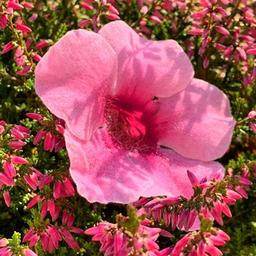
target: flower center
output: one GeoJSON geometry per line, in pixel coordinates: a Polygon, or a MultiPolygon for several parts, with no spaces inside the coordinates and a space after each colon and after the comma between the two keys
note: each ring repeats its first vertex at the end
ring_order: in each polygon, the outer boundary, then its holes
{"type": "Polygon", "coordinates": [[[137,151],[141,153],[150,153],[156,150],[156,141],[153,135],[153,130],[151,126],[151,120],[148,114],[142,107],[134,106],[120,99],[116,98],[106,98],[105,114],[105,118],[107,123],[108,130],[114,142],[119,146],[127,150],[132,151],[137,151]]]}

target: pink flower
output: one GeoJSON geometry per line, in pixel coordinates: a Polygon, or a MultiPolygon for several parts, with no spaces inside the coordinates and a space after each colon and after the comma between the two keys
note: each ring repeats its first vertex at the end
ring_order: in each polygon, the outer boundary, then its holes
{"type": "Polygon", "coordinates": [[[220,157],[225,153],[229,146],[235,122],[230,112],[229,102],[226,96],[214,86],[204,81],[193,78],[194,74],[193,68],[188,58],[176,41],[172,40],[160,41],[151,41],[140,37],[123,21],[114,21],[104,26],[98,34],[84,30],[70,31],[46,53],[36,68],[36,91],[50,111],[67,123],[64,135],[70,161],[70,172],[80,194],[89,201],[105,203],[112,202],[126,203],[135,201],[141,196],[147,197],[161,195],[190,197],[194,191],[187,175],[187,169],[199,179],[223,178],[223,167],[219,164],[211,161],[220,157]]]}

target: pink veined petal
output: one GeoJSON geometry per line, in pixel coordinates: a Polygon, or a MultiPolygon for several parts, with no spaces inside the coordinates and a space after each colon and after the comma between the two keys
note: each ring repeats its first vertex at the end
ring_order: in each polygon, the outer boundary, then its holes
{"type": "Polygon", "coordinates": [[[123,203],[128,203],[136,201],[141,196],[148,197],[161,195],[174,196],[182,195],[187,197],[191,196],[193,191],[191,183],[187,175],[187,170],[190,170],[200,180],[205,177],[210,178],[223,178],[223,167],[219,164],[215,162],[205,162],[186,159],[171,150],[159,149],[158,154],[144,155],[138,153],[126,151],[118,148],[113,144],[111,139],[104,128],[97,130],[91,140],[87,143],[76,138],[66,129],[65,136],[67,148],[70,160],[70,172],[73,179],[77,186],[78,193],[84,197],[90,202],[95,202],[106,203],[110,202],[123,203]]]}
{"type": "Polygon", "coordinates": [[[43,102],[53,114],[65,120],[66,124],[75,135],[82,139],[89,139],[94,130],[103,122],[104,95],[110,93],[116,82],[117,68],[117,59],[116,54],[109,44],[98,34],[84,30],[75,30],[69,32],[53,46],[49,50],[40,61],[35,70],[35,86],[36,92],[40,97],[43,102]]]}
{"type": "Polygon", "coordinates": [[[210,161],[221,157],[227,150],[230,144],[235,123],[235,122],[232,116],[228,99],[223,92],[216,87],[202,80],[197,79],[193,79],[191,84],[183,91],[173,97],[166,99],[160,99],[160,112],[156,122],[158,127],[163,130],[158,133],[161,135],[158,143],[171,148],[185,157],[206,161],[210,161]]]}
{"type": "Polygon", "coordinates": [[[122,94],[129,95],[136,98],[148,96],[169,97],[182,90],[189,84],[194,74],[193,68],[188,58],[176,41],[172,40],[154,41],[145,39],[141,37],[123,21],[116,21],[108,23],[99,32],[110,44],[116,52],[118,56],[118,76],[117,93],[122,94]]]}

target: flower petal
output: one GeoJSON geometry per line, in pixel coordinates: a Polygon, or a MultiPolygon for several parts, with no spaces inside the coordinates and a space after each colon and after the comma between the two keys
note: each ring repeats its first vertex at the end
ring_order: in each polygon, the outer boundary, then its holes
{"type": "Polygon", "coordinates": [[[163,97],[169,97],[182,90],[189,84],[194,74],[193,68],[187,56],[175,40],[154,41],[145,39],[141,37],[124,22],[122,21],[115,21],[109,23],[102,28],[99,32],[110,44],[116,52],[118,56],[118,82],[117,93],[126,94],[133,96],[139,96],[143,95],[144,98],[147,93],[150,97],[154,96],[163,97]]]}
{"type": "Polygon", "coordinates": [[[232,116],[228,99],[224,93],[216,87],[202,80],[197,79],[193,79],[192,83],[183,91],[173,97],[166,99],[160,99],[160,112],[158,116],[157,126],[164,130],[158,134],[162,134],[158,144],[169,147],[185,157],[206,161],[214,160],[221,157],[227,150],[230,144],[235,123],[235,122],[232,116]]]}
{"type": "Polygon", "coordinates": [[[104,98],[103,96],[111,91],[116,82],[117,68],[117,59],[116,54],[108,43],[99,35],[95,33],[82,30],[75,30],[68,33],[53,46],[49,50],[38,64],[35,73],[36,78],[35,85],[36,92],[52,113],[66,121],[66,124],[74,134],[82,139],[88,139],[92,133],[101,123],[103,118],[104,98]]]}
{"type": "Polygon", "coordinates": [[[148,197],[161,195],[174,196],[182,195],[188,197],[192,196],[192,186],[187,175],[187,170],[191,170],[199,180],[206,178],[223,178],[223,167],[219,164],[215,162],[204,162],[186,159],[171,150],[160,149],[158,154],[144,155],[138,153],[126,151],[116,147],[107,133],[104,128],[97,130],[94,134],[91,141],[85,143],[75,137],[67,130],[65,132],[66,143],[70,161],[70,172],[73,179],[77,186],[78,193],[84,197],[90,202],[95,202],[106,203],[110,202],[123,203],[128,203],[136,201],[141,196],[148,197]]]}

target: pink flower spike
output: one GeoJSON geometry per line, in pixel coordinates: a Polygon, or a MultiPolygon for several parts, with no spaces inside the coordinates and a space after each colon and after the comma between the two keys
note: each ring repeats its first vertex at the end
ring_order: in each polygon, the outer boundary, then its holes
{"type": "Polygon", "coordinates": [[[8,43],[4,45],[2,50],[1,54],[4,54],[12,50],[14,46],[13,42],[8,42],[8,43]]]}
{"type": "Polygon", "coordinates": [[[11,156],[11,162],[14,164],[20,164],[21,165],[30,163],[27,161],[29,160],[27,160],[24,158],[20,156],[13,156],[15,155],[11,156]]]}
{"type": "Polygon", "coordinates": [[[5,191],[3,192],[3,196],[6,206],[9,207],[10,207],[11,203],[11,199],[9,191],[5,191]]]}

